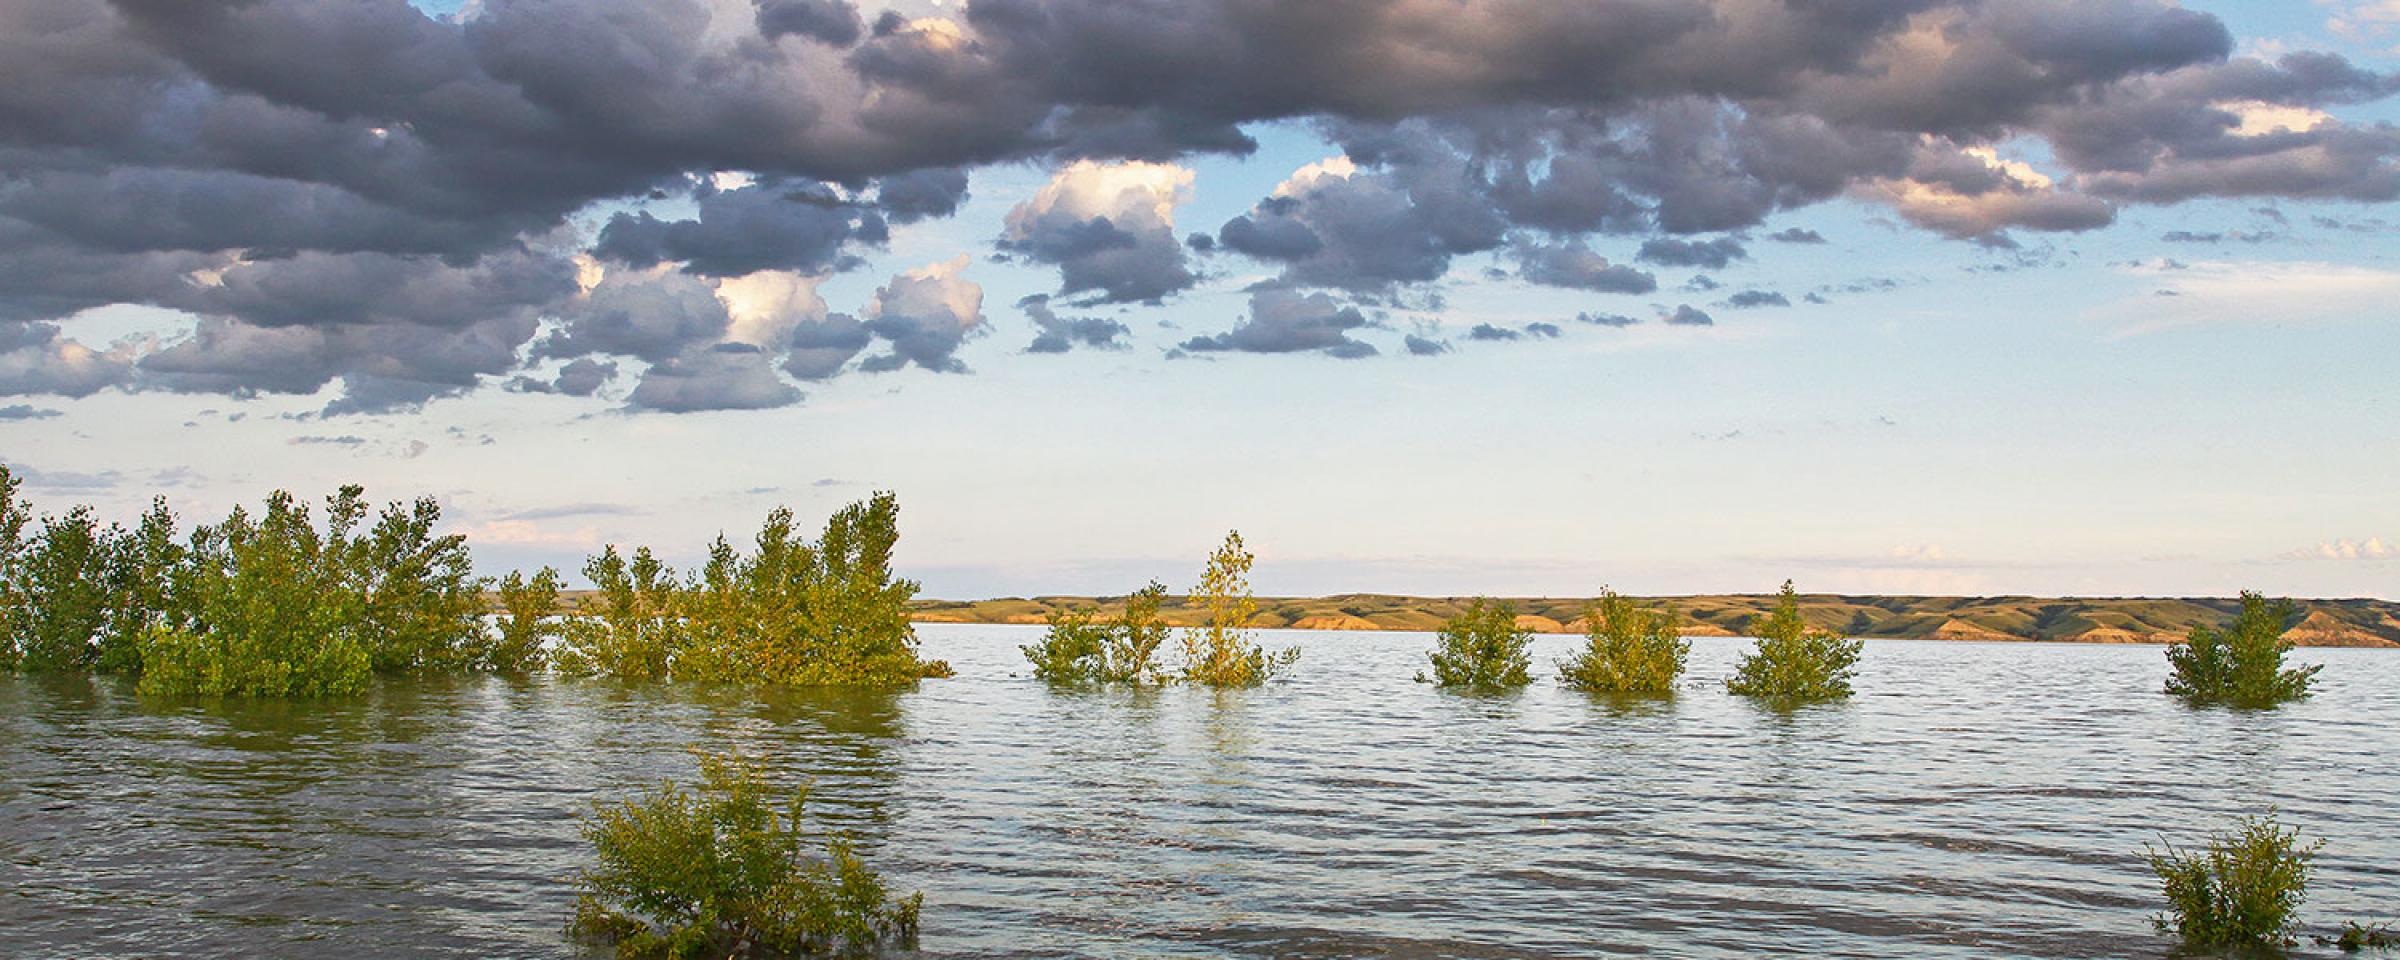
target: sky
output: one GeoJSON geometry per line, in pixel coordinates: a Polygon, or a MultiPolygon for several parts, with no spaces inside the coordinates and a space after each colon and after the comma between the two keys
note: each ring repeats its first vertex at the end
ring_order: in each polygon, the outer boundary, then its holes
{"type": "Polygon", "coordinates": [[[778,504],[812,519],[882,489],[902,503],[901,571],[941,598],[1129,591],[1154,578],[1185,588],[1227,529],[1245,535],[1259,592],[1562,595],[1772,591],[1935,594],[2400,596],[2400,210],[2400,1],[1705,0],[994,0],[854,6],[845,0],[252,0],[16,0],[0,6],[0,455],[43,513],[85,502],[118,519],[165,495],[189,524],[283,488],[314,497],[353,481],[381,500],[435,496],[486,572],[548,564],[571,572],[606,542],[691,561],[718,532],[739,541],[778,504]]]}

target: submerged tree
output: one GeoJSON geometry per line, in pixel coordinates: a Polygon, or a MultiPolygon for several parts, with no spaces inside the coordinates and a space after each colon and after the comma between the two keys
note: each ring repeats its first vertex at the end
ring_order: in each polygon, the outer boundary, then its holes
{"type": "Polygon", "coordinates": [[[98,657],[97,641],[108,622],[111,542],[88,506],[77,506],[62,517],[44,517],[39,534],[23,553],[19,569],[20,612],[17,638],[19,664],[23,670],[46,672],[90,669],[98,657]]]}
{"type": "Polygon", "coordinates": [[[1255,558],[1245,548],[1238,531],[1229,531],[1224,543],[1212,555],[1191,600],[1202,610],[1202,625],[1185,630],[1182,640],[1184,658],[1181,680],[1211,687],[1255,687],[1289,668],[1298,658],[1297,647],[1271,654],[1253,640],[1248,626],[1258,607],[1246,579],[1255,558]]]}
{"type": "Polygon", "coordinates": [[[195,531],[179,588],[187,599],[171,623],[150,629],[141,639],[141,690],[146,693],[294,697],[355,693],[368,683],[372,655],[360,635],[360,598],[347,581],[346,568],[311,521],[308,508],[280,490],[269,497],[263,514],[255,521],[239,506],[224,522],[195,531]]]}
{"type": "Polygon", "coordinates": [[[0,464],[0,669],[14,670],[20,666],[22,637],[26,628],[25,595],[21,584],[26,528],[31,520],[30,507],[17,495],[21,482],[5,464],[0,464]]]}
{"type": "Polygon", "coordinates": [[[1845,698],[1852,694],[1851,681],[1862,645],[1860,641],[1809,627],[1800,614],[1797,595],[1790,581],[1784,583],[1773,612],[1752,625],[1750,632],[1757,642],[1754,650],[1745,656],[1726,685],[1731,692],[1788,705],[1845,698]]]}
{"type": "Polygon", "coordinates": [[[441,513],[438,501],[426,496],[410,504],[390,503],[364,535],[351,535],[368,513],[361,486],[347,485],[329,503],[329,552],[338,558],[347,588],[357,596],[359,640],[367,647],[374,670],[387,673],[463,669],[473,666],[484,642],[482,581],[475,578],[463,535],[435,535],[441,513]]]}
{"type": "Polygon", "coordinates": [[[2179,935],[2186,947],[2199,950],[2258,948],[2270,951],[2289,944],[2294,911],[2304,899],[2311,861],[2323,843],[2301,845],[2297,829],[2282,829],[2271,812],[2263,817],[2242,819],[2233,832],[2212,835],[2202,851],[2186,851],[2171,846],[2151,850],[2146,858],[2162,884],[2169,912],[2153,919],[2159,930],[2179,935]]]}
{"type": "Polygon", "coordinates": [[[1676,610],[1644,610],[1612,590],[1604,589],[1601,597],[1586,610],[1585,647],[1559,665],[1561,681],[1569,686],[1597,693],[1648,695],[1670,694],[1684,667],[1691,644],[1680,635],[1676,610]]]}
{"type": "Polygon", "coordinates": [[[822,855],[810,855],[811,839],[803,830],[805,789],[783,801],[776,797],[755,764],[739,756],[701,755],[699,784],[688,790],[668,782],[636,801],[597,805],[582,829],[599,862],[576,878],[580,892],[571,933],[612,947],[623,958],[784,957],[871,953],[881,948],[914,946],[922,894],[896,899],[841,836],[824,841],[822,855]]]}
{"type": "MultiPolygon", "coordinates": [[[[1533,633],[1517,626],[1515,609],[1512,604],[1476,597],[1465,610],[1445,622],[1437,636],[1437,647],[1428,654],[1433,671],[1432,682],[1440,686],[1488,690],[1520,687],[1530,682],[1528,649],[1533,633]]],[[[1420,672],[1418,682],[1428,679],[1420,672]]]]}
{"type": "Polygon", "coordinates": [[[679,580],[644,547],[628,562],[612,544],[586,565],[585,572],[598,590],[567,627],[558,660],[561,669],[632,679],[678,678],[708,682],[758,682],[788,685],[894,685],[950,673],[946,663],[920,660],[907,606],[919,585],[892,575],[891,558],[897,538],[897,503],[884,493],[836,512],[815,544],[796,532],[790,510],[774,510],[763,524],[751,553],[741,552],[720,536],[711,546],[709,560],[687,580],[679,580]]]}
{"type": "Polygon", "coordinates": [[[555,569],[544,565],[531,579],[516,571],[509,572],[496,585],[499,614],[491,640],[478,659],[490,669],[500,673],[521,674],[540,670],[547,663],[551,645],[560,634],[560,576],[555,569]]]}
{"type": "Polygon", "coordinates": [[[2261,709],[2307,697],[2320,665],[2284,668],[2284,658],[2295,645],[2284,637],[2285,627],[2298,616],[2290,600],[2267,601],[2260,593],[2245,591],[2241,596],[2241,611],[2222,631],[2198,624],[2191,628],[2185,640],[2170,647],[2166,655],[2172,669],[2165,691],[2195,705],[2219,704],[2240,708],[2261,709]]]}
{"type": "Polygon", "coordinates": [[[1054,611],[1047,617],[1048,629],[1041,642],[1019,647],[1033,665],[1035,678],[1059,685],[1123,684],[1151,685],[1167,679],[1157,657],[1169,631],[1159,613],[1166,588],[1155,581],[1127,598],[1124,613],[1114,618],[1102,618],[1093,610],[1054,611]]]}

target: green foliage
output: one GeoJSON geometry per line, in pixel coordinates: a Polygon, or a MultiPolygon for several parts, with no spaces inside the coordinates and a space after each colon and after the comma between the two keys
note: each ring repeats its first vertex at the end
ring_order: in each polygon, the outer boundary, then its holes
{"type": "Polygon", "coordinates": [[[359,692],[370,679],[370,651],[359,635],[361,599],[346,581],[346,569],[324,535],[312,525],[307,507],[280,490],[268,498],[264,514],[255,522],[238,506],[224,522],[194,531],[187,562],[178,572],[176,588],[182,600],[174,623],[152,627],[139,638],[143,672],[139,686],[143,693],[281,697],[325,696],[359,692]]]}
{"type": "Polygon", "coordinates": [[[1673,609],[1657,610],[1643,609],[1613,591],[1604,589],[1601,598],[1586,611],[1586,643],[1583,649],[1559,664],[1561,681],[1575,688],[1598,693],[1646,695],[1670,694],[1684,668],[1691,644],[1680,636],[1677,613],[1673,609]]]}
{"type": "Polygon", "coordinates": [[[480,657],[484,665],[497,672],[515,674],[537,672],[547,663],[550,645],[560,634],[559,626],[561,577],[555,569],[545,566],[529,579],[517,571],[510,571],[496,584],[500,613],[492,640],[480,657]]]}
{"type": "Polygon", "coordinates": [[[1755,649],[1744,657],[1727,686],[1731,692],[1788,705],[1845,698],[1852,694],[1851,682],[1862,642],[1809,627],[1799,613],[1798,598],[1789,580],[1783,586],[1773,612],[1752,625],[1751,634],[1757,641],[1755,649]]]}
{"type": "Polygon", "coordinates": [[[2213,950],[2235,947],[2274,948],[2288,944],[2294,911],[2304,898],[2310,863],[2323,842],[2300,846],[2297,829],[2283,829],[2272,815],[2240,820],[2236,832],[2213,834],[2204,850],[2150,849],[2146,860],[2161,881],[2169,912],[2153,920],[2161,931],[2179,935],[2186,947],[2213,950]]]}
{"type": "Polygon", "coordinates": [[[919,585],[893,576],[890,559],[897,540],[897,505],[889,493],[847,507],[829,519],[820,540],[811,544],[794,529],[791,511],[779,509],[768,516],[750,553],[739,552],[720,536],[712,545],[708,562],[687,580],[679,580],[644,547],[628,563],[613,545],[586,565],[598,594],[568,623],[558,662],[563,670],[645,680],[671,677],[711,682],[758,682],[787,685],[894,685],[949,673],[946,663],[921,661],[906,607],[919,585]]]}
{"type": "Polygon", "coordinates": [[[349,535],[366,514],[363,488],[349,484],[330,499],[328,551],[344,572],[344,587],[357,597],[359,639],[367,647],[373,669],[387,673],[464,669],[474,665],[484,646],[482,582],[473,576],[471,560],[462,535],[434,536],[440,517],[439,503],[428,496],[408,505],[391,503],[364,536],[349,535]]]}
{"type": "Polygon", "coordinates": [[[2345,952],[2355,953],[2369,948],[2381,950],[2400,949],[2400,934],[2395,934],[2387,924],[2365,924],[2355,921],[2347,921],[2336,937],[2317,936],[2313,938],[2320,945],[2337,947],[2345,952]]]}
{"type": "Polygon", "coordinates": [[[97,659],[96,641],[108,618],[110,543],[88,507],[78,506],[63,517],[44,517],[41,532],[25,552],[20,571],[20,589],[25,600],[18,639],[20,668],[29,671],[64,671],[89,669],[97,659]]]}
{"type": "Polygon", "coordinates": [[[30,507],[17,495],[21,482],[5,464],[0,464],[0,669],[16,670],[21,662],[20,644],[25,630],[25,596],[22,586],[22,571],[26,547],[23,534],[31,519],[30,507]]]}
{"type": "Polygon", "coordinates": [[[1298,658],[1297,647],[1270,654],[1254,641],[1247,627],[1258,607],[1246,579],[1255,558],[1245,548],[1238,531],[1231,531],[1210,558],[1192,599],[1203,613],[1202,625],[1185,631],[1182,640],[1184,659],[1180,680],[1212,687],[1245,687],[1258,685],[1287,670],[1298,658]]]}
{"type": "Polygon", "coordinates": [[[2194,625],[2183,642],[2171,646],[2166,653],[2172,670],[2165,690],[2195,706],[2217,704],[2250,709],[2271,708],[2284,702],[2306,698],[2319,666],[2283,667],[2284,658],[2294,645],[2283,637],[2285,626],[2298,616],[2290,600],[2267,601],[2261,594],[2244,591],[2239,615],[2222,630],[2194,625]]]}
{"type": "MultiPolygon", "coordinates": [[[[1489,690],[1519,687],[1529,683],[1531,632],[1517,627],[1515,608],[1510,604],[1477,597],[1466,610],[1448,620],[1438,633],[1436,648],[1428,654],[1434,673],[1432,681],[1440,686],[1489,690]]],[[[1427,678],[1420,672],[1416,680],[1426,682],[1427,678]]]]}
{"type": "Polygon", "coordinates": [[[1035,678],[1059,685],[1126,684],[1157,684],[1167,679],[1156,657],[1169,632],[1159,614],[1166,588],[1155,581],[1127,598],[1125,611],[1118,617],[1102,619],[1092,610],[1054,611],[1048,617],[1049,629],[1040,643],[1019,648],[1034,665],[1035,678]]]}
{"type": "Polygon", "coordinates": [[[596,850],[598,865],[578,876],[579,897],[572,933],[610,946],[623,958],[782,957],[866,952],[885,946],[911,947],[917,934],[921,894],[895,899],[841,837],[828,841],[822,858],[807,857],[802,821],[805,790],[779,804],[755,765],[737,756],[702,755],[700,783],[689,791],[668,782],[636,801],[596,805],[582,830],[596,850]]]}
{"type": "Polygon", "coordinates": [[[142,670],[140,639],[153,630],[166,626],[175,612],[177,600],[172,587],[188,552],[178,539],[176,518],[163,498],[155,498],[133,531],[114,537],[110,573],[111,604],[99,642],[94,668],[102,673],[139,674],[142,670]]]}

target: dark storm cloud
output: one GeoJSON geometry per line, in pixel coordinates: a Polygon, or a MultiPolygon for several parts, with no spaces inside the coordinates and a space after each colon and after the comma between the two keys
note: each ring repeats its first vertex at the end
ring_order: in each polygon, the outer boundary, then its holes
{"type": "Polygon", "coordinates": [[[907,224],[927,219],[950,217],[967,198],[969,190],[969,173],[961,168],[937,168],[913,171],[883,178],[877,184],[875,205],[892,223],[907,224]]]}
{"type": "Polygon", "coordinates": [[[787,345],[787,354],[782,369],[796,378],[806,381],[819,381],[831,378],[871,343],[873,337],[865,325],[852,315],[835,313],[818,320],[803,320],[792,329],[787,345]]]}
{"type": "Polygon", "coordinates": [[[768,38],[796,35],[839,47],[846,47],[856,43],[863,33],[864,25],[857,8],[844,0],[755,0],[756,20],[759,33],[768,38]]]}
{"type": "MultiPolygon", "coordinates": [[[[2243,58],[2222,22],[2163,0],[1792,0],[974,0],[951,20],[886,17],[871,26],[844,0],[485,0],[458,18],[431,18],[401,0],[16,0],[0,5],[0,323],[49,324],[96,306],[140,303],[200,315],[193,335],[152,348],[88,348],[66,329],[0,352],[0,392],[87,393],[114,385],[250,393],[343,388],[332,409],[399,409],[522,373],[521,361],[617,353],[675,367],[651,383],[715,373],[757,386],[757,360],[715,351],[708,308],[672,295],[595,320],[595,299],[562,285],[569,256],[592,251],[619,265],[677,264],[699,276],[840,269],[887,228],[957,211],[970,169],[994,163],[1153,160],[1255,150],[1242,125],[1299,120],[1337,144],[1349,169],[1295,179],[1216,232],[1221,246],[1275,270],[1274,284],[1382,297],[1442,279],[1458,256],[1495,250],[1522,234],[1551,252],[1607,235],[1662,241],[1755,228],[1777,212],[1854,195],[1940,235],[2005,247],[2012,231],[2077,231],[2112,223],[2119,206],[2232,196],[2387,203],[2400,197],[2400,130],[2332,119],[2276,129],[2273,117],[2384,99],[2400,80],[2316,51],[2243,58]],[[701,193],[688,221],[646,209],[726,170],[754,173],[756,186],[701,193]],[[588,251],[567,218],[591,209],[617,212],[588,251]],[[2044,173],[1991,152],[2028,142],[2044,173]],[[544,321],[560,332],[524,351],[544,321]]],[[[1028,232],[1017,254],[1060,266],[1067,290],[1122,300],[1153,300],[1191,285],[1175,234],[1084,213],[1028,232]]],[[[894,348],[858,366],[960,370],[953,351],[981,320],[889,307],[857,321],[894,348]]],[[[795,345],[785,369],[838,372],[859,354],[795,345]]],[[[1561,262],[1543,275],[1586,289],[1630,280],[1561,262]]],[[[644,408],[711,401],[679,385],[654,387],[644,408]]],[[[1262,343],[1287,330],[1253,312],[1262,343]]]]}
{"type": "Polygon", "coordinates": [[[751,344],[722,343],[650,365],[626,399],[630,408],[671,413],[778,408],[799,402],[803,394],[776,375],[770,357],[751,344]]]}
{"type": "Polygon", "coordinates": [[[1722,237],[1712,240],[1700,241],[1663,237],[1643,242],[1637,257],[1645,262],[1674,267],[1700,267],[1719,270],[1725,269],[1734,260],[1748,259],[1747,249],[1733,237],[1722,237]]]}
{"type": "Polygon", "coordinates": [[[551,393],[579,397],[590,397],[615,378],[618,372],[618,364],[613,361],[601,361],[591,357],[582,357],[564,364],[552,380],[542,380],[527,376],[513,377],[508,384],[508,390],[527,393],[551,393]]]}
{"type": "Polygon", "coordinates": [[[1250,316],[1231,330],[1220,334],[1190,338],[1180,348],[1190,352],[1212,352],[1289,353],[1319,351],[1336,358],[1354,359],[1377,355],[1375,346],[1349,336],[1352,331],[1370,325],[1361,312],[1322,293],[1303,293],[1280,289],[1255,290],[1250,297],[1250,316]]]}
{"type": "Polygon", "coordinates": [[[1065,353],[1077,346],[1100,349],[1123,349],[1128,345],[1121,339],[1130,335],[1130,329],[1121,322],[1099,317],[1061,317],[1049,306],[1049,298],[1044,295],[1032,295],[1019,300],[1018,305],[1040,332],[1025,350],[1030,353],[1065,353]]]}
{"type": "Polygon", "coordinates": [[[1615,293],[1650,293],[1658,288],[1654,275],[1633,267],[1611,263],[1579,242],[1551,245],[1532,243],[1522,244],[1514,251],[1521,264],[1523,279],[1543,285],[1615,293]]]}
{"type": "Polygon", "coordinates": [[[998,247],[1036,261],[1061,268],[1061,294],[1092,293],[1098,302],[1156,302],[1192,286],[1198,278],[1186,265],[1186,246],[1176,238],[1170,210],[1188,194],[1192,174],[1187,169],[1157,164],[1100,165],[1086,162],[1062,169],[1038,194],[1011,210],[998,247]]]}
{"type": "Polygon", "coordinates": [[[598,256],[640,268],[664,262],[681,262],[685,271],[703,276],[732,277],[769,269],[819,273],[843,265],[845,247],[856,239],[879,244],[884,221],[871,212],[852,205],[820,183],[761,183],[730,190],[702,190],[697,199],[698,218],[665,222],[647,212],[614,214],[601,232],[593,251],[598,256]]]}
{"type": "Polygon", "coordinates": [[[610,275],[583,296],[559,308],[560,325],[534,348],[537,358],[570,358],[596,354],[630,356],[657,363],[721,339],[732,323],[724,305],[707,283],[677,272],[653,276],[637,274],[610,275]]]}
{"type": "Polygon", "coordinates": [[[0,421],[26,421],[56,418],[63,415],[62,411],[49,408],[38,408],[24,404],[0,406],[0,421]]]}
{"type": "Polygon", "coordinates": [[[1675,307],[1672,311],[1663,312],[1660,317],[1663,322],[1670,325],[1695,326],[1706,326],[1714,324],[1714,319],[1709,314],[1690,305],[1686,304],[1675,307]]]}

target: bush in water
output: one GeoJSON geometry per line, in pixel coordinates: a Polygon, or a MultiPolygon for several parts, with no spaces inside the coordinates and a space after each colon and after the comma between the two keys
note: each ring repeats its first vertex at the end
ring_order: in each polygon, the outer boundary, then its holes
{"type": "Polygon", "coordinates": [[[2202,625],[2192,627],[2185,640],[2170,647],[2166,654],[2172,670],[2165,691],[2195,706],[2217,704],[2250,709],[2271,708],[2285,702],[2306,698],[2320,665],[2285,668],[2282,662],[2294,645],[2283,636],[2285,626],[2297,617],[2290,600],[2267,601],[2261,594],[2245,591],[2241,598],[2241,611],[2222,631],[2202,625]]]}
{"type": "Polygon", "coordinates": [[[2323,843],[2299,845],[2297,829],[2283,829],[2271,813],[2263,817],[2241,819],[2233,832],[2212,834],[2204,850],[2188,851],[2169,846],[2148,851],[2147,861],[2161,882],[2169,912],[2153,919],[2160,931],[2179,935],[2186,947],[2216,951],[2231,947],[2275,948],[2288,944],[2295,909],[2304,898],[2310,862],[2323,843]]]}
{"type": "MultiPolygon", "coordinates": [[[[1476,597],[1464,611],[1448,619],[1437,634],[1437,647],[1428,654],[1433,673],[1432,682],[1440,686],[1490,690],[1520,687],[1529,683],[1531,631],[1518,628],[1513,605],[1476,597]]],[[[1426,683],[1427,677],[1420,672],[1416,680],[1426,683]]]]}
{"type": "Polygon", "coordinates": [[[1781,590],[1775,610],[1750,628],[1757,645],[1740,663],[1735,676],[1726,682],[1732,693],[1789,705],[1846,698],[1852,694],[1851,681],[1862,645],[1859,641],[1809,627],[1801,616],[1794,587],[1788,580],[1781,590]]]}
{"type": "Polygon", "coordinates": [[[1164,682],[1165,676],[1157,655],[1169,632],[1158,612],[1165,596],[1165,587],[1155,581],[1127,598],[1122,615],[1104,619],[1092,610],[1055,611],[1047,619],[1049,628],[1040,642],[1019,647],[1034,667],[1035,678],[1059,685],[1127,684],[1144,685],[1164,682]]]}
{"type": "Polygon", "coordinates": [[[922,894],[895,899],[841,837],[826,842],[822,857],[809,856],[802,821],[805,790],[779,803],[755,765],[737,756],[700,756],[701,781],[688,791],[668,782],[637,800],[596,805],[582,829],[599,862],[578,877],[579,899],[570,931],[578,937],[612,946],[622,958],[781,957],[868,952],[884,946],[913,947],[922,894]]]}
{"type": "Polygon", "coordinates": [[[1604,589],[1601,597],[1586,610],[1586,645],[1571,658],[1559,663],[1561,681],[1569,686],[1592,692],[1612,694],[1657,695],[1670,693],[1684,668],[1690,645],[1680,634],[1675,610],[1644,610],[1611,590],[1604,589]]]}

